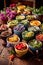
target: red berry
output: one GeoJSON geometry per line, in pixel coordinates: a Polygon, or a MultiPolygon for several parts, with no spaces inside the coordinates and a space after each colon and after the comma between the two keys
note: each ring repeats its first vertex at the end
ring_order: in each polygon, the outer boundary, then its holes
{"type": "Polygon", "coordinates": [[[15,56],[13,54],[9,56],[9,59],[12,61],[13,60],[15,56]]]}
{"type": "Polygon", "coordinates": [[[21,50],[21,47],[19,45],[18,50],[21,50]]]}

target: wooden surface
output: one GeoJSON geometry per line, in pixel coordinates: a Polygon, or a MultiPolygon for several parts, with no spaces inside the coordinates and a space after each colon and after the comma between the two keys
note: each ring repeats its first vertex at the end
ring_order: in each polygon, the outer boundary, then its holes
{"type": "Polygon", "coordinates": [[[3,43],[2,43],[2,40],[0,39],[0,65],[43,65],[43,50],[39,53],[39,57],[40,59],[36,59],[35,56],[28,51],[28,53],[24,56],[22,58],[17,58],[16,56],[13,61],[11,61],[8,59],[8,56],[9,56],[9,52],[12,49],[12,47],[7,48],[2,45],[3,43]],[[40,54],[42,54],[40,55],[40,54]],[[40,60],[41,59],[41,60],[40,60]]]}
{"type": "Polygon", "coordinates": [[[6,57],[6,59],[0,58],[0,65],[43,65],[43,60],[39,61],[33,58],[29,59],[28,60],[24,59],[15,58],[13,62],[9,61],[6,57]]]}

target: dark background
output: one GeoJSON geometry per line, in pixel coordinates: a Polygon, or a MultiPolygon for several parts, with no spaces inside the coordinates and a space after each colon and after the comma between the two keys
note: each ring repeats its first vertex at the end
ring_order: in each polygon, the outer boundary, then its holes
{"type": "Polygon", "coordinates": [[[41,6],[43,6],[43,0],[36,0],[36,7],[39,8],[41,6]]]}
{"type": "MultiPolygon", "coordinates": [[[[17,1],[13,0],[6,0],[6,4],[7,8],[10,4],[11,3],[17,2],[20,1],[24,1],[22,0],[15,0],[17,1]]],[[[40,8],[38,7],[43,6],[43,0],[36,0],[36,4],[35,2],[37,8],[40,8]]],[[[4,0],[0,0],[0,10],[4,8],[4,0]]],[[[27,1],[27,3],[28,3],[28,2],[27,1]]]]}
{"type": "MultiPolygon", "coordinates": [[[[4,0],[0,0],[0,10],[4,8],[4,0]]],[[[10,0],[6,0],[6,6],[8,7],[10,4],[10,0]]]]}

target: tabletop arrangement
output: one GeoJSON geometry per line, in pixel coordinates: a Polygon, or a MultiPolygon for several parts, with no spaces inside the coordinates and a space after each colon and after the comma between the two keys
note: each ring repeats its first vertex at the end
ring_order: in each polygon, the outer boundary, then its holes
{"type": "Polygon", "coordinates": [[[6,10],[1,10],[0,13],[0,39],[2,39],[4,43],[4,41],[7,43],[3,44],[3,45],[7,47],[12,47],[13,49],[8,53],[10,54],[9,57],[10,60],[13,60],[15,56],[16,56],[20,58],[24,56],[26,53],[27,55],[27,53],[29,50],[30,48],[31,53],[34,53],[34,51],[41,50],[42,50],[43,46],[43,7],[41,7],[38,9],[32,8],[28,6],[20,4],[12,4],[8,7],[6,7],[6,10]]]}

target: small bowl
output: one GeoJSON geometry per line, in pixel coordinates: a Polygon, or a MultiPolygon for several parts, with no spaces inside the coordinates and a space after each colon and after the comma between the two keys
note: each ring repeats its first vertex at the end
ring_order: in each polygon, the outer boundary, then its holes
{"type": "MultiPolygon", "coordinates": [[[[6,40],[7,42],[7,47],[16,45],[17,44],[20,42],[20,38],[18,36],[18,41],[16,42],[12,42],[8,41],[9,36],[6,40]]],[[[15,33],[14,35],[16,35],[15,33]]],[[[13,36],[13,35],[12,34],[12,36],[13,36]]],[[[11,36],[10,35],[10,37],[11,37],[11,36]]]]}
{"type": "Polygon", "coordinates": [[[35,35],[39,33],[41,31],[39,27],[33,26],[32,27],[28,27],[28,31],[33,31],[35,35]]]}
{"type": "MultiPolygon", "coordinates": [[[[12,29],[10,27],[8,30],[9,33],[10,34],[6,35],[5,36],[0,34],[0,37],[6,41],[6,38],[10,36],[11,34],[12,36],[12,29]]],[[[7,32],[7,30],[5,31],[2,32],[7,32]]]]}
{"type": "Polygon", "coordinates": [[[33,52],[37,50],[41,50],[42,46],[42,42],[38,41],[35,39],[34,39],[29,42],[29,44],[30,42],[29,47],[33,52]]]}
{"type": "MultiPolygon", "coordinates": [[[[16,49],[16,48],[15,46],[15,51],[18,56],[18,57],[22,57],[24,55],[28,52],[28,45],[26,43],[22,42],[22,43],[26,44],[27,48],[24,50],[20,50],[16,49]]],[[[21,43],[21,42],[20,41],[20,43],[21,43]]]]}
{"type": "Polygon", "coordinates": [[[40,48],[33,48],[33,47],[29,45],[30,50],[34,51],[33,52],[37,50],[41,50],[41,46],[40,48]]]}
{"type": "Polygon", "coordinates": [[[30,26],[34,26],[39,27],[41,24],[42,23],[38,20],[34,20],[30,21],[30,26]]]}
{"type": "Polygon", "coordinates": [[[26,18],[27,19],[30,21],[35,20],[36,19],[36,15],[27,15],[26,18]]]}
{"type": "MultiPolygon", "coordinates": [[[[32,38],[33,40],[35,33],[34,35],[34,31],[33,34],[31,37],[27,37],[24,35],[28,32],[30,32],[30,31],[26,31],[22,33],[22,37],[25,41],[29,42],[32,38]]],[[[32,31],[31,31],[31,32],[32,32],[32,31]]]]}

